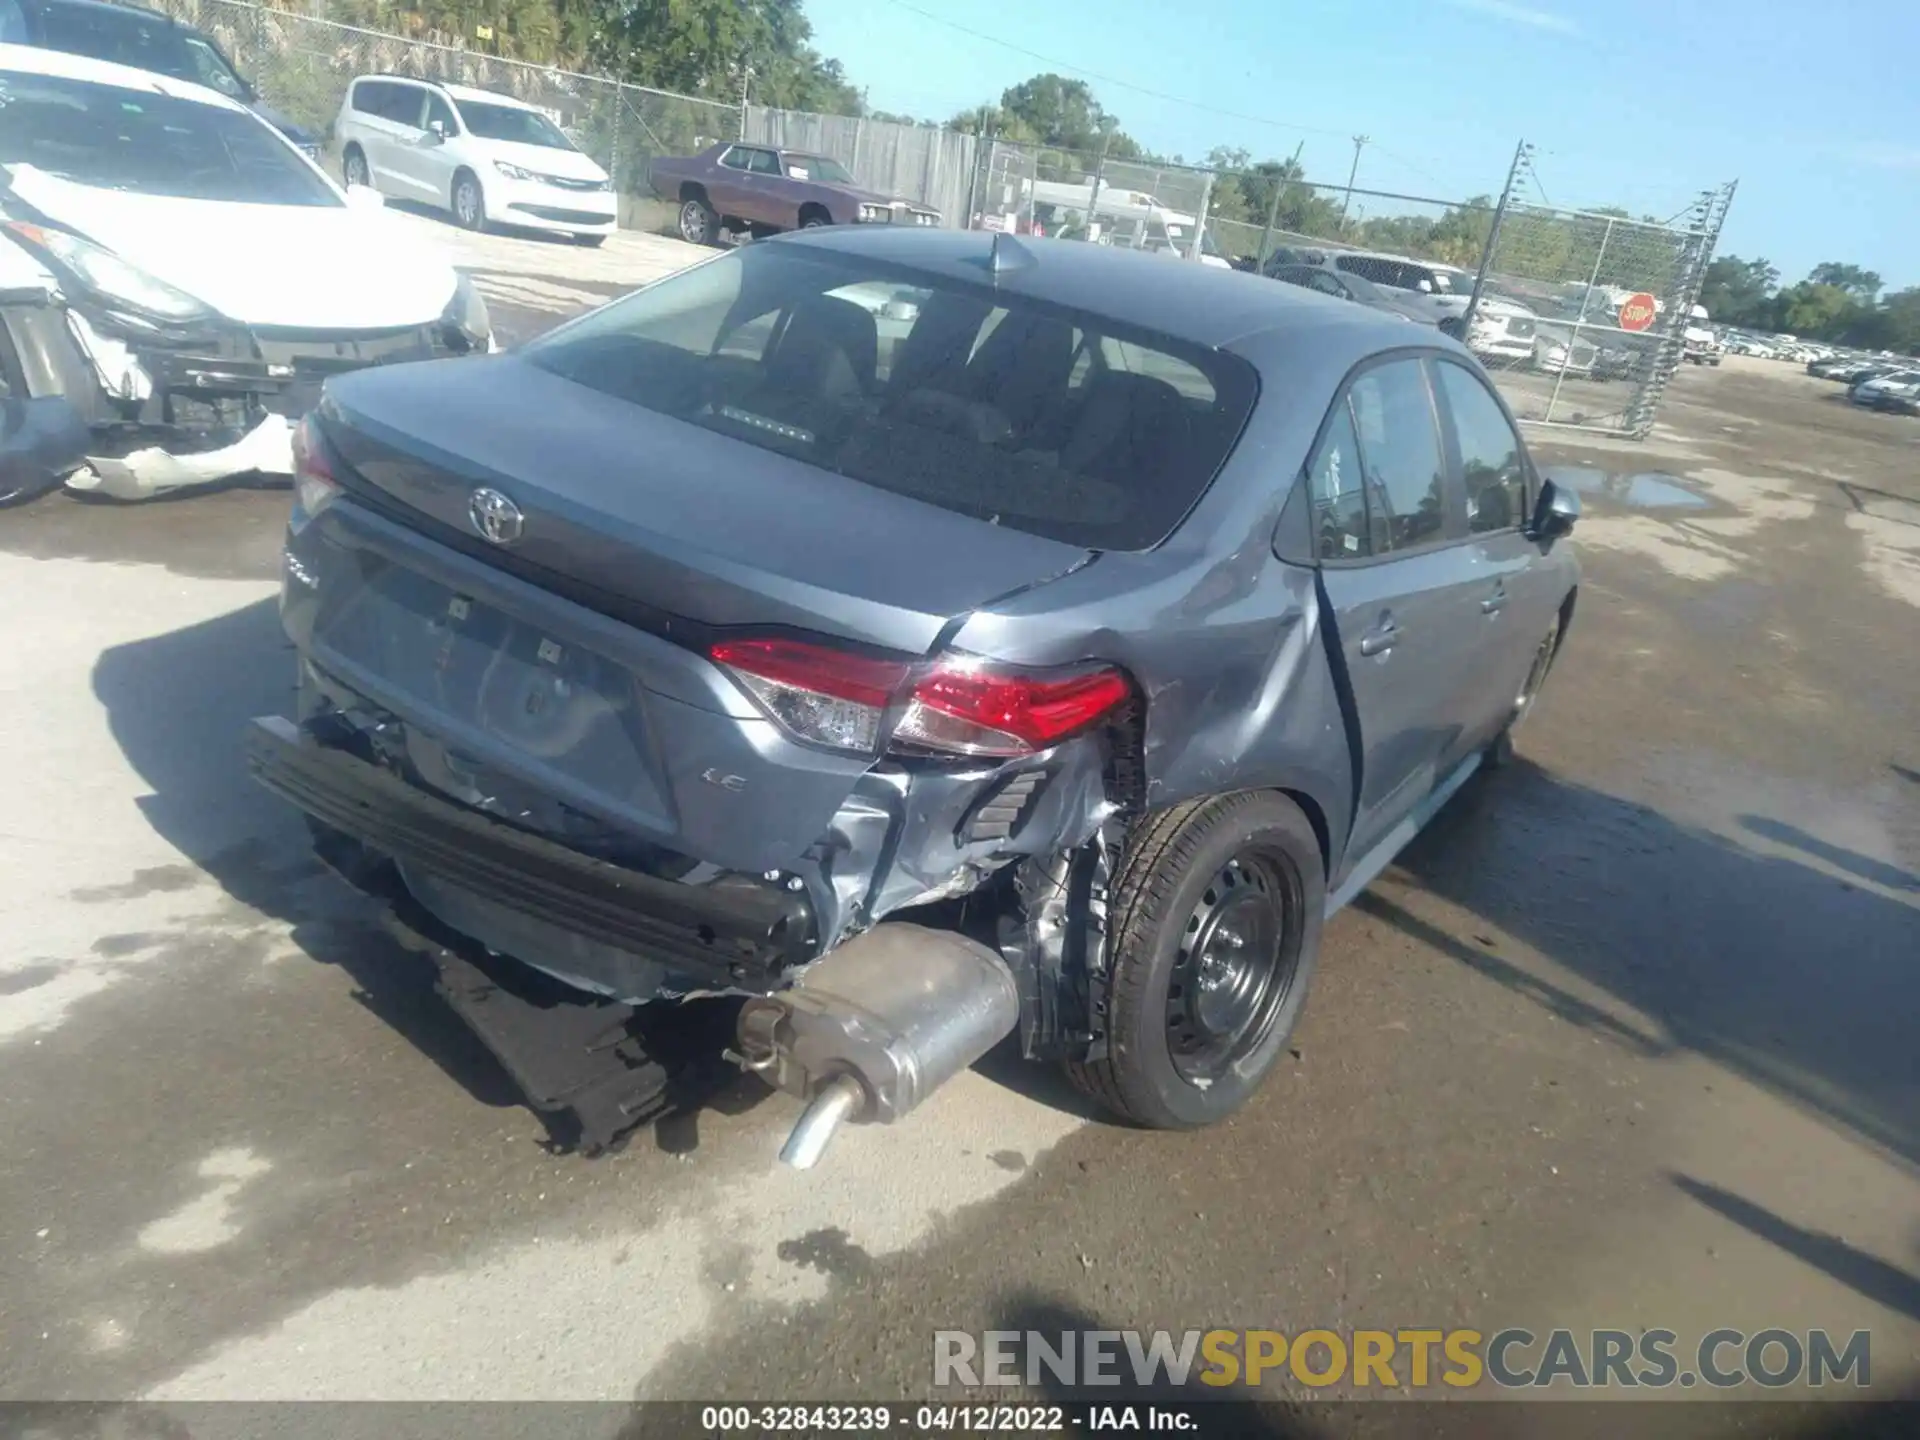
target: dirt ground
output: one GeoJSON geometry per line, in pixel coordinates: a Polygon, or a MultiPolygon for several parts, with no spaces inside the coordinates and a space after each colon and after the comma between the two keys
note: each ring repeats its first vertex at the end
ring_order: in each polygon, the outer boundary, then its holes
{"type": "MultiPolygon", "coordinates": [[[[236,492],[126,510],[53,498],[0,519],[0,589],[14,604],[0,647],[0,733],[12,763],[0,845],[0,1398],[880,1398],[926,1394],[935,1329],[1668,1327],[1688,1341],[1718,1327],[1871,1330],[1873,1394],[1912,1386],[1920,1357],[1920,421],[1850,411],[1829,387],[1762,361],[1681,373],[1656,438],[1641,446],[1535,438],[1541,459],[1584,492],[1582,595],[1564,658],[1521,738],[1522,764],[1472,783],[1361,902],[1335,920],[1294,1050],[1254,1105],[1225,1127],[1181,1136],[1132,1133],[1093,1117],[1047,1075],[996,1055],[899,1128],[851,1130],[811,1175],[773,1165],[794,1106],[743,1083],[599,1161],[553,1151],[542,1125],[358,901],[310,862],[295,818],[245,779],[234,740],[247,717],[287,707],[292,669],[272,605],[285,494],[236,492]]],[[[521,334],[668,253],[608,247],[605,272],[548,280],[536,251],[486,250],[489,293],[521,334]]],[[[1693,1408],[1691,1429],[1718,1434],[1740,1423],[1724,1408],[1693,1408]]]]}

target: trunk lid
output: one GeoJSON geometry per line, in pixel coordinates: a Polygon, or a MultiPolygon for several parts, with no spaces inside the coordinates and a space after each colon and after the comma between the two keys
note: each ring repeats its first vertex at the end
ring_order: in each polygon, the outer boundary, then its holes
{"type": "Polygon", "coordinates": [[[953,618],[1080,566],[1091,551],[981,522],[778,455],[588,389],[509,355],[486,359],[390,367],[329,382],[328,437],[361,478],[401,506],[472,542],[480,537],[469,511],[475,489],[490,488],[510,499],[523,517],[519,537],[497,548],[503,564],[523,563],[615,599],[708,627],[793,627],[912,654],[927,653],[953,618]]]}

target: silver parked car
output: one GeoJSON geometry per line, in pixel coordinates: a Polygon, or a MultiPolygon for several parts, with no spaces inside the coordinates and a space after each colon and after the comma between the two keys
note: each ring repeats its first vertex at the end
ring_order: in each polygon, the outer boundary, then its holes
{"type": "Polygon", "coordinates": [[[734,996],[733,1058],[808,1102],[784,1155],[806,1166],[843,1119],[894,1120],[1009,1033],[1123,1118],[1152,1127],[1202,1126],[1235,1112],[1276,1064],[1304,1000],[1325,918],[1357,895],[1479,765],[1504,757],[1561,644],[1575,605],[1574,496],[1539,477],[1507,409],[1467,350],[1435,330],[1257,277],[1086,244],[876,226],[806,231],[727,253],[572,321],[518,351],[457,365],[401,365],[333,382],[304,432],[282,604],[301,670],[298,720],[260,719],[248,737],[255,774],[310,815],[320,855],[396,907],[396,930],[440,966],[443,991],[547,1108],[570,1108],[602,1140],[641,1117],[666,1083],[644,1055],[643,1014],[691,997],[734,996]]]}

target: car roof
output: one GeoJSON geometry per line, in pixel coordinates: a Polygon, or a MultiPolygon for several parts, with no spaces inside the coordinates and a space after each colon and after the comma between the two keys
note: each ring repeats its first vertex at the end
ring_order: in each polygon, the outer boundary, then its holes
{"type": "Polygon", "coordinates": [[[921,271],[930,277],[977,285],[989,276],[987,266],[997,238],[1005,261],[994,286],[1006,294],[1062,305],[1207,348],[1221,348],[1264,331],[1313,331],[1329,348],[1329,360],[1347,354],[1346,366],[1379,349],[1404,348],[1411,339],[1401,318],[1254,274],[1174,260],[1162,254],[1068,240],[998,237],[985,232],[909,227],[823,227],[784,235],[768,243],[809,247],[865,257],[921,271]]]}
{"type": "Polygon", "coordinates": [[[245,107],[210,88],[129,66],[41,48],[0,43],[0,71],[41,74],[123,88],[145,90],[248,114],[245,107]]]}
{"type": "Polygon", "coordinates": [[[424,76],[386,72],[370,72],[353,77],[353,84],[369,81],[396,82],[437,89],[456,101],[480,102],[542,113],[540,107],[507,94],[444,81],[424,76]]]}

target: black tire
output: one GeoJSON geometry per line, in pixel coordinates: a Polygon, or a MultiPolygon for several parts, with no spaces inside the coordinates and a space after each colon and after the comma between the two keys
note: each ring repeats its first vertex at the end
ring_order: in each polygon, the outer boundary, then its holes
{"type": "Polygon", "coordinates": [[[1513,712],[1506,725],[1485,751],[1485,764],[1490,768],[1501,768],[1510,764],[1515,756],[1513,733],[1527,718],[1548,676],[1557,653],[1562,624],[1561,616],[1557,615],[1537,648],[1525,682],[1515,699],[1513,712]]]}
{"type": "Polygon", "coordinates": [[[486,230],[487,221],[483,191],[477,178],[472,172],[462,169],[454,177],[450,198],[450,206],[455,222],[463,228],[477,233],[486,230]]]}
{"type": "Polygon", "coordinates": [[[59,488],[63,482],[59,477],[38,479],[30,483],[24,480],[8,480],[0,477],[0,510],[23,506],[59,488]]]}
{"type": "Polygon", "coordinates": [[[347,186],[372,187],[370,172],[364,153],[357,144],[350,144],[343,153],[342,164],[343,179],[347,186]]]}
{"type": "Polygon", "coordinates": [[[1254,1094],[1281,1056],[1303,1004],[1317,957],[1325,900],[1324,865],[1315,831],[1297,804],[1275,791],[1250,791],[1189,802],[1152,815],[1136,826],[1109,905],[1111,974],[1105,1059],[1066,1065],[1076,1087],[1124,1120],[1147,1128],[1180,1129],[1210,1125],[1234,1113],[1254,1094]],[[1208,988],[1197,984],[1220,940],[1235,938],[1226,917],[1254,917],[1269,910],[1271,925],[1255,921],[1251,946],[1242,933],[1230,965],[1242,973],[1208,988]],[[1211,1002],[1201,993],[1232,987],[1225,1004],[1245,1010],[1245,1026],[1226,1037],[1205,1033],[1198,1011],[1211,1002]],[[1257,989],[1243,994],[1249,976],[1257,989]]]}
{"type": "Polygon", "coordinates": [[[718,244],[721,220],[701,194],[690,194],[683,197],[678,219],[679,237],[686,243],[704,246],[718,244]]]}
{"type": "Polygon", "coordinates": [[[799,228],[803,230],[829,227],[833,223],[830,215],[816,208],[810,208],[801,212],[799,219],[799,228]]]}

